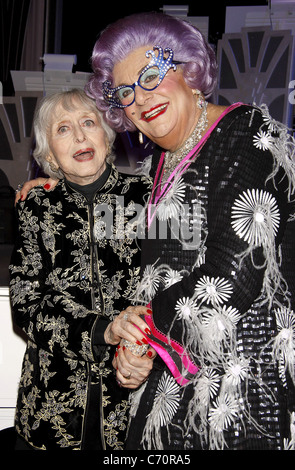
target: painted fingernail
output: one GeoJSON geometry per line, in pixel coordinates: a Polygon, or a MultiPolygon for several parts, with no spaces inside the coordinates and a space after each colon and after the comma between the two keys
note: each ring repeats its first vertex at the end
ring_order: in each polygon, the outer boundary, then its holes
{"type": "Polygon", "coordinates": [[[151,332],[149,328],[146,328],[144,331],[149,335],[151,335],[151,332]]]}
{"type": "Polygon", "coordinates": [[[48,183],[44,185],[44,189],[47,190],[49,190],[51,186],[50,187],[50,183],[49,185],[48,183]]]}
{"type": "Polygon", "coordinates": [[[125,351],[126,347],[124,345],[122,349],[124,350],[122,351],[125,351]]]}
{"type": "Polygon", "coordinates": [[[117,350],[120,349],[120,345],[118,345],[117,348],[117,350]]]}
{"type": "Polygon", "coordinates": [[[147,309],[147,313],[150,314],[152,314],[152,310],[151,309],[147,309]]]}
{"type": "Polygon", "coordinates": [[[152,351],[148,351],[147,354],[147,356],[151,358],[152,356],[152,351]]]}
{"type": "Polygon", "coordinates": [[[115,357],[118,357],[118,352],[116,350],[115,354],[115,357]]]}
{"type": "Polygon", "coordinates": [[[141,342],[137,340],[136,343],[138,345],[142,345],[142,343],[141,342]]]}
{"type": "Polygon", "coordinates": [[[21,195],[21,200],[25,199],[24,198],[24,195],[21,195]]]}
{"type": "Polygon", "coordinates": [[[142,338],[141,341],[142,343],[147,344],[148,344],[148,340],[147,342],[146,338],[142,338]]]}

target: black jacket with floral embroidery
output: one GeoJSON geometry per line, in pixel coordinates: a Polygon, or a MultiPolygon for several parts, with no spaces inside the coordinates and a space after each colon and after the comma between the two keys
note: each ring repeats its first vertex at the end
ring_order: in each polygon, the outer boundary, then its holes
{"type": "Polygon", "coordinates": [[[84,196],[68,186],[65,181],[61,180],[53,191],[47,192],[41,187],[34,188],[29,194],[28,198],[17,206],[19,227],[17,239],[10,266],[10,292],[14,321],[28,335],[28,343],[24,358],[18,396],[16,415],[16,430],[33,448],[46,450],[65,449],[123,449],[129,409],[128,390],[120,389],[116,382],[112,364],[114,349],[104,343],[103,334],[109,321],[128,305],[139,276],[140,248],[134,236],[133,223],[150,187],[150,180],[145,177],[122,175],[113,166],[109,178],[90,204],[84,196]]]}

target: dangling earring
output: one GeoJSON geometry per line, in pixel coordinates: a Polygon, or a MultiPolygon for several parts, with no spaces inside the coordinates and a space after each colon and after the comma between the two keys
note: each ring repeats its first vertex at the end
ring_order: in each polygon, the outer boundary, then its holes
{"type": "Polygon", "coordinates": [[[51,162],[49,162],[49,164],[51,171],[56,172],[58,172],[59,168],[59,167],[55,165],[51,162]]]}
{"type": "Polygon", "coordinates": [[[139,143],[142,144],[143,144],[143,135],[140,131],[139,133],[139,143]]]}
{"type": "Polygon", "coordinates": [[[46,159],[52,172],[56,172],[55,173],[59,171],[59,167],[55,165],[52,161],[52,160],[51,156],[47,156],[49,157],[46,157],[46,159]]]}
{"type": "Polygon", "coordinates": [[[205,101],[203,96],[200,90],[196,89],[193,90],[193,95],[198,95],[197,102],[197,107],[200,109],[202,109],[204,106],[205,101]]]}
{"type": "Polygon", "coordinates": [[[198,98],[197,106],[199,109],[203,109],[205,103],[205,99],[204,99],[203,95],[200,94],[198,98]]]}

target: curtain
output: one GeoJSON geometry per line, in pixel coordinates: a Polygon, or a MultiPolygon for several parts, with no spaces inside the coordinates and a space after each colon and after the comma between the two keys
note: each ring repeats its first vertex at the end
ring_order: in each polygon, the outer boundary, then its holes
{"type": "Polygon", "coordinates": [[[25,33],[29,9],[30,7],[30,0],[1,0],[0,5],[0,26],[1,30],[0,49],[0,80],[3,86],[3,92],[4,96],[8,96],[14,93],[10,72],[10,70],[19,70],[21,61],[25,33]]]}
{"type": "Polygon", "coordinates": [[[24,40],[20,66],[20,70],[35,71],[41,71],[43,66],[41,58],[42,58],[44,51],[44,39],[45,17],[45,0],[31,0],[24,40]]]}

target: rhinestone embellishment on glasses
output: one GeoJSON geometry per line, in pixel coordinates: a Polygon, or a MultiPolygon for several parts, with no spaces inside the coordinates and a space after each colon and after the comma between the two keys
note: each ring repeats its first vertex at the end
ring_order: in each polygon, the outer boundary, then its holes
{"type": "Polygon", "coordinates": [[[157,66],[159,69],[160,73],[160,77],[164,77],[170,68],[173,68],[173,70],[176,70],[176,66],[173,62],[173,50],[169,48],[165,48],[163,52],[162,48],[158,46],[154,46],[152,50],[146,51],[146,57],[151,56],[152,58],[145,70],[149,67],[153,66],[157,66]],[[157,58],[154,51],[157,49],[159,52],[157,58]],[[166,59],[164,56],[164,52],[167,53],[168,51],[168,56],[166,59]]]}
{"type": "Polygon", "coordinates": [[[143,69],[139,77],[138,81],[131,85],[122,85],[115,88],[111,88],[111,82],[106,80],[103,84],[103,95],[105,100],[110,106],[110,108],[115,107],[120,108],[124,108],[131,105],[134,101],[135,97],[135,86],[139,86],[147,91],[151,91],[158,87],[164,78],[167,73],[171,68],[175,71],[176,69],[176,64],[180,63],[173,60],[173,50],[169,48],[164,49],[159,46],[154,46],[153,50],[149,50],[145,52],[146,57],[151,56],[151,59],[147,66],[143,69]],[[159,76],[158,80],[156,84],[153,88],[146,88],[140,83],[140,79],[148,69],[152,67],[157,67],[159,71],[159,76]],[[129,88],[133,90],[133,94],[134,96],[132,101],[126,105],[121,103],[116,96],[118,91],[123,88],[129,88]],[[156,57],[155,50],[158,50],[158,54],[156,57]],[[168,55],[165,59],[164,54],[168,53],[168,55]]]}

